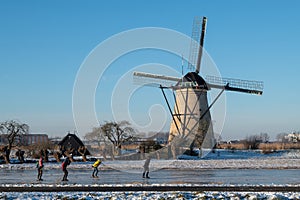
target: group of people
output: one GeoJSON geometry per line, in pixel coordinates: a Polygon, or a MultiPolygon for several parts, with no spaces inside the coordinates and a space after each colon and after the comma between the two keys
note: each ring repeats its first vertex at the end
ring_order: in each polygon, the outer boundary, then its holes
{"type": "MultiPolygon", "coordinates": [[[[67,176],[68,178],[68,173],[67,166],[71,164],[69,157],[66,157],[64,161],[62,163],[62,170],[64,174],[62,180],[63,181],[68,181],[67,176]]],[[[37,180],[39,181],[43,181],[42,177],[43,173],[44,164],[43,163],[43,157],[40,157],[40,158],[37,163],[37,167],[36,165],[38,171],[37,180]]],[[[93,178],[97,178],[98,176],[98,167],[101,163],[101,160],[99,159],[98,158],[92,166],[94,170],[93,171],[92,176],[93,178]]]]}
{"type": "MultiPolygon", "coordinates": [[[[62,181],[68,181],[67,176],[68,178],[68,173],[67,166],[71,164],[69,157],[65,157],[67,158],[62,162],[62,170],[64,173],[62,181]]],[[[37,163],[37,167],[36,165],[38,171],[37,180],[39,181],[43,181],[42,177],[43,173],[44,164],[43,163],[43,157],[40,157],[40,158],[37,163]]],[[[94,178],[98,178],[98,168],[102,162],[100,159],[98,159],[92,164],[93,170],[92,177],[94,178]]],[[[146,178],[150,178],[149,175],[149,171],[150,157],[148,157],[145,162],[143,168],[144,166],[143,176],[141,177],[146,178]]]]}

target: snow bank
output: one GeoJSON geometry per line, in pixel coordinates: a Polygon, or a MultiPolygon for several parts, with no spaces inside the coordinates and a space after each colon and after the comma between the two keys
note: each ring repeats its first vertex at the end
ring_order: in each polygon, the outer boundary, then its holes
{"type": "Polygon", "coordinates": [[[60,192],[56,193],[56,192],[51,193],[37,192],[30,193],[26,192],[18,193],[12,192],[4,193],[0,193],[0,199],[84,199],[88,200],[97,199],[117,199],[115,200],[124,199],[142,199],[146,200],[151,199],[232,199],[236,200],[241,199],[266,199],[270,200],[281,199],[300,199],[300,193],[278,193],[270,192],[266,193],[256,192],[188,192],[172,191],[170,192],[60,192]]]}

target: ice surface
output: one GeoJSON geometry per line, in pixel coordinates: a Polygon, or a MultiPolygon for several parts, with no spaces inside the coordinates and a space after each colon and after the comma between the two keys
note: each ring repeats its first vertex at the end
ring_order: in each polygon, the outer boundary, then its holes
{"type": "MultiPolygon", "coordinates": [[[[223,159],[215,160],[152,160],[149,167],[153,170],[164,169],[223,169],[300,169],[300,158],[253,158],[251,159],[223,159]]],[[[141,170],[143,165],[143,161],[103,161],[103,163],[101,166],[102,169],[115,169],[125,171],[132,171],[141,170]]],[[[24,164],[6,164],[0,165],[0,169],[12,169],[10,170],[18,169],[22,170],[31,169],[35,169],[36,164],[26,163],[24,164]]],[[[91,168],[92,163],[88,162],[84,163],[74,162],[67,168],[72,169],[84,169],[91,168]]],[[[45,163],[45,169],[61,169],[61,164],[59,163],[45,163]]]]}
{"type": "MultiPolygon", "coordinates": [[[[300,151],[282,151],[270,154],[263,154],[258,151],[239,151],[221,150],[209,154],[205,159],[199,159],[194,157],[184,156],[179,157],[180,160],[151,160],[150,165],[151,170],[161,169],[163,165],[167,169],[178,170],[222,169],[293,169],[300,170],[300,151]]],[[[0,192],[0,199],[105,199],[107,198],[118,199],[189,199],[193,198],[200,199],[300,199],[300,192],[236,192],[187,192],[171,191],[169,192],[71,192],[54,192],[50,193],[44,192],[25,192],[21,193],[13,192],[0,192]]],[[[110,169],[120,169],[130,171],[141,171],[144,161],[102,161],[101,170],[110,169]]],[[[89,184],[37,184],[25,183],[23,184],[2,184],[0,186],[5,187],[65,187],[74,186],[83,187],[98,187],[99,183],[89,184]]],[[[36,163],[26,163],[24,164],[7,164],[0,165],[0,169],[11,170],[36,170],[36,163]]],[[[90,169],[92,162],[73,162],[68,169],[90,169]]],[[[45,163],[45,170],[54,169],[61,169],[61,163],[45,163]]],[[[130,183],[126,184],[102,184],[102,186],[120,187],[124,186],[145,185],[140,183],[134,184],[130,183]]],[[[153,186],[165,186],[171,184],[150,184],[153,186]]],[[[193,184],[173,184],[177,186],[188,186],[193,184]]],[[[215,184],[219,186],[224,184],[215,184]]],[[[237,186],[229,184],[232,187],[237,186]]],[[[298,186],[294,184],[291,186],[298,186]]],[[[206,184],[209,185],[215,185],[213,184],[206,184]]]]}

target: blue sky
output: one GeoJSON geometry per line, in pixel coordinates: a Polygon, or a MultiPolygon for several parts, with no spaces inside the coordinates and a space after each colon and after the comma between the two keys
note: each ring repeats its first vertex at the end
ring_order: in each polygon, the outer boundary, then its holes
{"type": "MultiPolygon", "coordinates": [[[[224,77],[228,77],[264,81],[265,87],[263,96],[257,96],[235,93],[227,93],[227,111],[222,137],[226,139],[244,138],[248,135],[266,132],[274,138],[278,133],[300,130],[299,115],[300,108],[299,101],[299,78],[300,26],[299,1],[255,1],[107,1],[0,1],[0,90],[1,94],[0,113],[0,121],[15,119],[30,125],[31,132],[45,132],[51,135],[62,136],[67,132],[75,129],[72,112],[72,92],[77,72],[86,57],[101,42],[113,35],[133,28],[150,27],[161,27],[175,30],[190,36],[194,16],[207,16],[208,20],[205,48],[216,64],[224,77]]],[[[170,56],[162,56],[150,51],[122,57],[105,75],[107,83],[103,79],[99,84],[106,84],[118,79],[124,71],[120,70],[123,61],[128,66],[133,66],[147,62],[167,63],[180,65],[181,61],[170,56]]],[[[111,87],[99,86],[96,96],[96,103],[97,115],[100,121],[111,120],[110,102],[105,98],[111,94],[111,87]]],[[[143,108],[143,103],[135,108],[137,113],[143,113],[137,108],[143,108]]],[[[163,99],[155,100],[165,106],[163,99]]],[[[152,104],[150,100],[144,104],[152,104]]]]}

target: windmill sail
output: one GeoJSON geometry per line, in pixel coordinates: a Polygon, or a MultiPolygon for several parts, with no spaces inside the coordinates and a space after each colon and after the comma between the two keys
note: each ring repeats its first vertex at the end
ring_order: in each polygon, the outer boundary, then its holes
{"type": "Polygon", "coordinates": [[[198,57],[196,69],[195,73],[196,71],[197,75],[200,71],[200,68],[202,56],[203,51],[204,39],[206,28],[206,22],[207,18],[205,17],[203,17],[202,28],[200,42],[198,57]]]}
{"type": "Polygon", "coordinates": [[[191,39],[190,52],[189,56],[188,69],[190,70],[194,70],[195,68],[196,73],[199,73],[200,72],[200,68],[202,56],[203,51],[204,39],[206,28],[206,24],[207,18],[205,17],[202,18],[202,29],[200,33],[201,18],[200,17],[196,17],[194,18],[192,34],[191,39]],[[200,38],[200,34],[201,32],[201,36],[200,38]],[[199,43],[200,41],[200,45],[199,43]]]}
{"type": "Polygon", "coordinates": [[[239,79],[227,78],[211,76],[206,76],[206,81],[211,88],[221,88],[219,89],[225,88],[225,90],[232,91],[248,93],[253,94],[262,95],[264,86],[262,81],[243,80],[239,79]]]}
{"type": "Polygon", "coordinates": [[[196,66],[198,52],[199,48],[200,32],[201,18],[198,16],[197,16],[194,18],[192,32],[191,36],[191,40],[189,56],[188,69],[192,71],[194,71],[196,66]]]}
{"type": "Polygon", "coordinates": [[[148,86],[156,87],[160,87],[160,85],[166,87],[170,87],[174,86],[177,82],[181,80],[180,78],[171,76],[160,75],[148,73],[140,72],[134,72],[133,75],[133,80],[135,84],[143,85],[148,86]]]}

